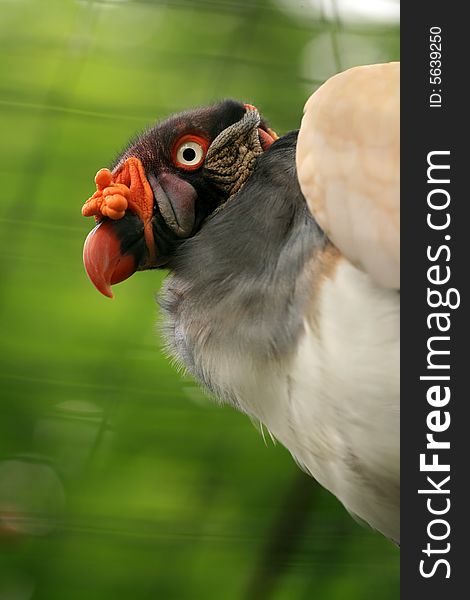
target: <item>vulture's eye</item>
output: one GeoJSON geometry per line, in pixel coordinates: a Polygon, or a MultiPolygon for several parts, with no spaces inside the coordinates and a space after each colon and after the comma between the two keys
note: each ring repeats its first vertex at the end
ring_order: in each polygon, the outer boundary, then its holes
{"type": "Polygon", "coordinates": [[[187,170],[194,170],[200,167],[204,161],[209,144],[208,140],[196,135],[188,134],[177,140],[173,148],[172,156],[175,165],[180,168],[187,170]]]}

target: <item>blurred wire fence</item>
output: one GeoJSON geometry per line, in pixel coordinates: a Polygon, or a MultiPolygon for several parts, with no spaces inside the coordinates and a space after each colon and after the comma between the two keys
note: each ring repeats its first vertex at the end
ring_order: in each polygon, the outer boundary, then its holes
{"type": "Polygon", "coordinates": [[[229,96],[256,104],[279,134],[298,127],[306,98],[327,77],[352,65],[398,59],[398,3],[391,0],[154,0],[0,0],[0,48],[1,197],[0,210],[0,358],[0,600],[213,599],[229,600],[256,599],[387,600],[398,597],[398,553],[387,541],[355,523],[334,498],[299,471],[285,450],[263,440],[246,418],[206,397],[193,382],[177,374],[161,353],[154,324],[158,317],[154,297],[162,277],[150,271],[119,287],[114,303],[101,298],[87,281],[81,262],[81,247],[90,224],[80,217],[80,206],[93,190],[93,173],[110,162],[131,135],[169,113],[229,96]]]}

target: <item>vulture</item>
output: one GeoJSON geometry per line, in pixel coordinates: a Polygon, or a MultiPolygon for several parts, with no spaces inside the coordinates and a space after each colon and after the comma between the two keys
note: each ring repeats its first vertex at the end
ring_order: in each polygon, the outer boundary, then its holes
{"type": "Polygon", "coordinates": [[[329,79],[307,101],[300,129],[278,137],[253,105],[231,100],[177,114],[161,121],[130,143],[111,169],[101,169],[95,177],[96,191],[83,206],[82,215],[95,217],[97,223],[84,244],[84,266],[94,286],[106,296],[112,297],[111,286],[142,270],[161,268],[170,270],[159,297],[167,352],[217,398],[259,421],[291,452],[297,463],[340,500],[349,512],[399,544],[399,62],[353,68],[329,79]]]}

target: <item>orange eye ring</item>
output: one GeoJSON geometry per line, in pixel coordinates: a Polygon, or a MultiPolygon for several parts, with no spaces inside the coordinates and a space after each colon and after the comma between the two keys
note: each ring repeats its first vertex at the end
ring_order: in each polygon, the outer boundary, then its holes
{"type": "Polygon", "coordinates": [[[199,169],[204,162],[209,145],[209,141],[204,137],[194,134],[185,134],[179,138],[174,144],[171,153],[172,160],[175,166],[186,171],[191,171],[199,169]]]}

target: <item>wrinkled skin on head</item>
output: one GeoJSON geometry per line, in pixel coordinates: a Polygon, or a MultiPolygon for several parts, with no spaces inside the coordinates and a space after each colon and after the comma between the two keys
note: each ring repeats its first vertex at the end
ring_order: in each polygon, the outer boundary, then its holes
{"type": "Polygon", "coordinates": [[[98,224],[85,241],[84,262],[89,277],[98,290],[111,297],[111,285],[126,279],[136,271],[164,267],[180,243],[197,232],[207,218],[239,191],[251,174],[258,156],[268,148],[277,137],[261,118],[256,108],[231,100],[227,100],[213,106],[189,111],[173,116],[157,124],[140,136],[123,151],[111,171],[104,169],[98,172],[96,179],[97,191],[84,205],[82,212],[85,216],[95,215],[98,224]]]}

